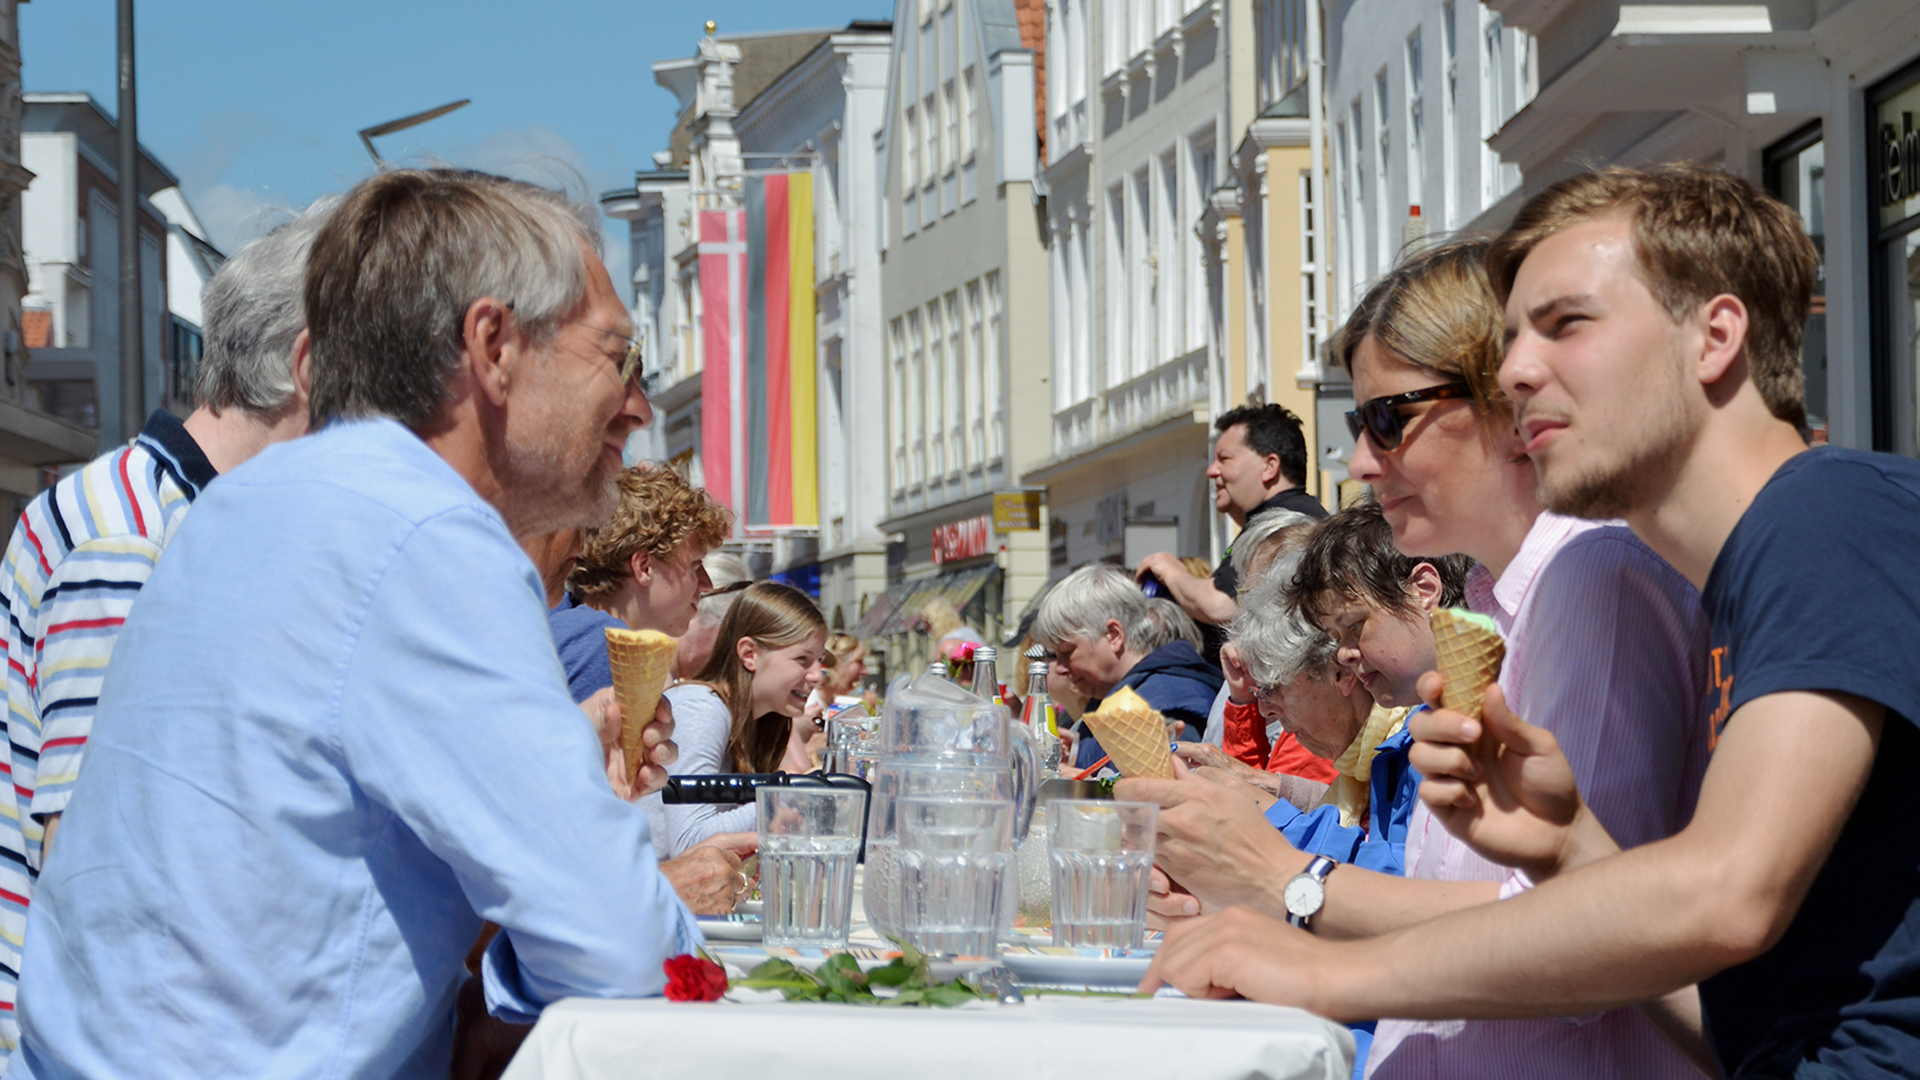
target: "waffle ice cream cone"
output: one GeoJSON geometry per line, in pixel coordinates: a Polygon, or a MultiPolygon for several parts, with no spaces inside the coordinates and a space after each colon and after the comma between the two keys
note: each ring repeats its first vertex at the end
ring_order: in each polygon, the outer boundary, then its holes
{"type": "Polygon", "coordinates": [[[1086,715],[1086,720],[1116,768],[1126,777],[1174,779],[1166,720],[1132,689],[1123,688],[1105,699],[1099,709],[1086,715]]]}
{"type": "Polygon", "coordinates": [[[1497,681],[1506,648],[1490,618],[1460,609],[1439,608],[1432,612],[1431,621],[1434,637],[1437,671],[1445,678],[1441,701],[1445,708],[1476,718],[1481,716],[1485,688],[1497,681]]]}
{"type": "Polygon", "coordinates": [[[625,758],[628,781],[632,782],[646,756],[641,734],[652,721],[666,686],[675,649],[675,639],[656,631],[648,630],[635,631],[609,627],[605,631],[614,690],[622,715],[621,745],[625,758]]]}

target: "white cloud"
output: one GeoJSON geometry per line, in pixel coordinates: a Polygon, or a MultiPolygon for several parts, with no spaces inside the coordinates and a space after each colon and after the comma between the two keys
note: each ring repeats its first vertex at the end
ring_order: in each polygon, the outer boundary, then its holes
{"type": "MultiPolygon", "coordinates": [[[[448,145],[440,157],[416,160],[413,164],[455,164],[559,189],[598,208],[599,192],[631,184],[631,173],[610,177],[592,167],[578,145],[561,133],[541,124],[522,128],[499,129],[476,140],[448,145]]],[[[619,295],[631,299],[630,258],[626,224],[601,216],[605,265],[619,295]]]]}
{"type": "Polygon", "coordinates": [[[196,191],[188,191],[190,204],[215,246],[230,255],[248,241],[261,236],[302,209],[254,191],[235,187],[222,183],[215,183],[196,191]]]}

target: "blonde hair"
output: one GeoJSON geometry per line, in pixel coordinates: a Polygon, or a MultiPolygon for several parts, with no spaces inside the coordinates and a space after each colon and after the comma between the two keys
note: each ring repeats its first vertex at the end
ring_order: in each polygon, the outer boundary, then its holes
{"type": "Polygon", "coordinates": [[[712,654],[694,680],[711,688],[728,707],[731,720],[728,750],[735,769],[742,772],[774,772],[784,759],[791,724],[786,716],[775,717],[777,724],[752,715],[753,672],[747,670],[739,655],[738,641],[750,638],[763,648],[781,648],[797,644],[827,630],[826,622],[812,600],[797,589],[775,582],[759,582],[740,592],[721,624],[712,654]]]}
{"type": "Polygon", "coordinates": [[[1489,424],[1507,424],[1512,408],[1497,380],[1504,353],[1504,313],[1489,280],[1486,263],[1489,240],[1469,238],[1438,245],[1409,256],[1370,287],[1334,340],[1332,353],[1351,375],[1355,350],[1369,334],[1387,351],[1409,363],[1467,383],[1480,414],[1489,424]]]}

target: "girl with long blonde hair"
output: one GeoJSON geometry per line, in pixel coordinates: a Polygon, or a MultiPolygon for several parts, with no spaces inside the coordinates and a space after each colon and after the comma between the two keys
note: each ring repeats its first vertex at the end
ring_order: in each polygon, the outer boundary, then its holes
{"type": "MultiPolygon", "coordinates": [[[[670,689],[666,695],[673,708],[679,756],[673,770],[678,775],[736,772],[763,773],[783,770],[794,722],[806,711],[809,696],[822,680],[827,627],[817,607],[804,593],[780,583],[760,582],[743,591],[723,619],[713,653],[695,679],[670,689]]],[[[754,830],[755,806],[665,805],[649,796],[656,852],[669,859],[717,833],[754,830]]]]}

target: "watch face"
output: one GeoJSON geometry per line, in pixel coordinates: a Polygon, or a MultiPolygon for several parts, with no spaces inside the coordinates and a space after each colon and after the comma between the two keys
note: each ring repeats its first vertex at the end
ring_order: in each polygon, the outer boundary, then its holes
{"type": "Polygon", "coordinates": [[[1324,885],[1320,880],[1303,873],[1289,880],[1283,891],[1283,902],[1288,912],[1300,918],[1309,917],[1319,911],[1324,902],[1324,885]]]}

